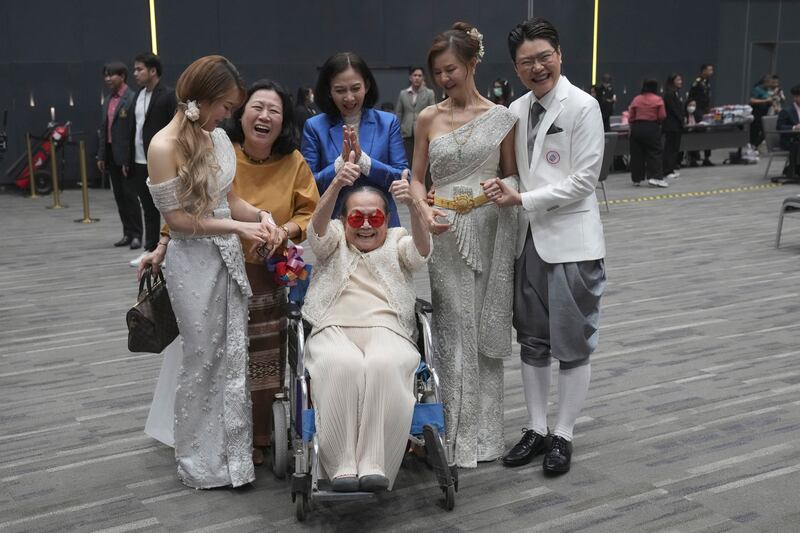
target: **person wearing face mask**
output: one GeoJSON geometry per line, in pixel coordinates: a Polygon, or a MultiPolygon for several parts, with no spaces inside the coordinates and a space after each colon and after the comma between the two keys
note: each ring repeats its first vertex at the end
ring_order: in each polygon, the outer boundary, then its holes
{"type": "Polygon", "coordinates": [[[483,192],[481,184],[500,175],[510,188],[517,189],[517,169],[513,151],[515,118],[509,110],[481,96],[475,85],[476,68],[483,55],[483,37],[475,27],[465,22],[456,22],[451,28],[435,37],[428,53],[428,67],[434,81],[448,95],[444,101],[423,111],[417,120],[412,188],[417,201],[413,206],[434,234],[434,250],[429,268],[433,312],[432,324],[448,434],[454,440],[456,465],[474,469],[478,462],[497,460],[504,452],[503,421],[503,359],[511,354],[511,322],[514,237],[517,231],[517,208],[499,209],[483,192]],[[433,187],[433,206],[427,205],[424,178],[429,161],[433,187]]]}
{"type": "Polygon", "coordinates": [[[497,105],[501,105],[507,107],[509,106],[513,97],[513,93],[509,81],[503,78],[497,78],[493,83],[488,95],[490,100],[497,105]]]}
{"type": "MultiPolygon", "coordinates": [[[[233,114],[233,126],[229,134],[236,153],[236,172],[232,189],[233,193],[257,208],[271,214],[279,229],[280,242],[274,243],[282,248],[291,240],[298,243],[305,240],[306,228],[319,198],[313,175],[297,148],[297,136],[290,96],[280,83],[262,78],[247,89],[244,105],[233,114]]],[[[283,386],[282,366],[286,356],[284,339],[286,326],[285,311],[288,289],[276,285],[264,264],[263,250],[259,255],[252,240],[242,239],[245,256],[245,269],[253,294],[249,306],[249,386],[253,409],[253,463],[259,466],[264,461],[263,449],[271,443],[271,405],[274,394],[283,386]]],[[[163,414],[172,410],[158,407],[162,400],[158,393],[146,425],[146,431],[163,442],[170,442],[171,417],[164,419],[163,414]]],[[[143,266],[150,265],[157,269],[164,259],[166,247],[159,247],[154,253],[145,257],[143,266]]],[[[164,383],[159,378],[159,389],[170,390],[169,378],[174,372],[162,371],[164,383]]],[[[169,230],[166,226],[162,231],[162,242],[169,242],[169,230]]],[[[170,401],[167,394],[163,400],[170,401]]]]}
{"type": "MultiPolygon", "coordinates": [[[[383,191],[369,185],[357,185],[361,170],[356,163],[355,153],[351,151],[348,161],[336,175],[322,196],[309,226],[309,241],[316,260],[302,315],[313,327],[305,346],[305,366],[311,378],[311,396],[315,411],[322,477],[330,479],[333,491],[379,491],[391,489],[406,449],[415,400],[413,389],[414,377],[420,358],[415,342],[415,295],[413,273],[424,266],[431,254],[432,242],[424,219],[412,211],[410,237],[404,228],[389,228],[387,224],[388,199],[383,191]],[[333,221],[337,199],[342,207],[333,221]]],[[[408,188],[407,169],[400,179],[391,184],[390,189],[396,200],[410,206],[414,202],[408,188]]]]}
{"type": "MultiPolygon", "coordinates": [[[[214,55],[197,59],[181,74],[176,86],[178,110],[172,120],[152,138],[148,153],[148,184],[154,202],[171,229],[171,241],[160,239],[157,249],[166,248],[166,263],[163,269],[180,336],[177,346],[179,363],[168,399],[172,404],[173,437],[179,478],[186,485],[197,488],[244,485],[254,480],[252,453],[252,425],[247,385],[247,320],[248,298],[253,294],[247,278],[240,239],[274,247],[286,237],[267,212],[246,202],[231,190],[236,169],[236,152],[224,131],[218,127],[244,100],[245,88],[236,68],[225,57],[214,55]]],[[[169,368],[172,360],[165,358],[162,369],[169,368]]]]}
{"type": "MultiPolygon", "coordinates": [[[[360,172],[356,185],[369,184],[387,193],[392,182],[400,178],[402,171],[408,167],[399,121],[394,114],[378,110],[373,107],[378,101],[379,92],[375,79],[365,61],[354,52],[342,52],[329,57],[320,70],[315,92],[317,104],[322,112],[306,121],[301,142],[301,151],[314,175],[320,194],[324,193],[347,162],[348,154],[354,151],[360,172]]],[[[389,198],[389,227],[399,226],[400,222],[394,201],[389,198]]]]}
{"type": "Polygon", "coordinates": [[[597,100],[571,83],[561,74],[562,53],[558,31],[548,20],[536,17],[519,24],[508,35],[508,47],[520,80],[531,91],[512,103],[510,111],[518,116],[515,151],[520,175],[520,192],[515,191],[498,180],[492,180],[483,187],[497,205],[523,207],[516,247],[514,306],[514,323],[520,348],[522,379],[529,420],[518,443],[503,457],[503,464],[511,467],[529,464],[536,455],[544,454],[542,469],[548,475],[564,474],[570,469],[574,427],[588,393],[591,374],[590,357],[598,343],[600,301],[606,285],[604,233],[595,192],[603,161],[604,137],[602,117],[597,100]],[[559,360],[556,424],[551,433],[547,421],[552,359],[559,360]]]}

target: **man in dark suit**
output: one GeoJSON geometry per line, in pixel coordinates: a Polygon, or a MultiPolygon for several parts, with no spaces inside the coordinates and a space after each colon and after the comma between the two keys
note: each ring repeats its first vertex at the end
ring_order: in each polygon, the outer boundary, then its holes
{"type": "MultiPolygon", "coordinates": [[[[139,200],[144,214],[145,230],[144,248],[146,252],[153,251],[158,243],[160,226],[160,214],[153,201],[146,183],[148,175],[146,154],[153,136],[170,122],[176,111],[176,99],[174,90],[161,83],[163,68],[160,59],[154,54],[148,52],[138,55],[134,60],[134,76],[140,89],[135,96],[133,130],[131,137],[129,176],[136,186],[139,200]]],[[[143,254],[130,262],[131,266],[137,267],[143,254]]]]}
{"type": "Polygon", "coordinates": [[[595,97],[599,103],[605,132],[610,131],[610,117],[614,112],[614,107],[617,99],[612,84],[611,85],[612,78],[610,74],[607,73],[602,75],[601,83],[595,86],[595,97]]]}
{"type": "Polygon", "coordinates": [[[142,225],[137,196],[136,188],[132,180],[128,179],[128,166],[130,159],[130,150],[133,116],[134,93],[127,85],[127,68],[124,63],[116,61],[105,64],[103,70],[104,80],[111,93],[103,102],[103,119],[101,128],[97,164],[101,173],[108,172],[123,228],[123,238],[113,245],[119,247],[129,245],[131,249],[141,248],[142,225]]]}
{"type": "Polygon", "coordinates": [[[777,121],[777,130],[785,132],[793,132],[781,134],[781,147],[790,152],[787,168],[784,171],[789,178],[793,179],[797,179],[800,168],[800,85],[795,85],[791,90],[792,102],[786,107],[780,111],[777,121]]]}

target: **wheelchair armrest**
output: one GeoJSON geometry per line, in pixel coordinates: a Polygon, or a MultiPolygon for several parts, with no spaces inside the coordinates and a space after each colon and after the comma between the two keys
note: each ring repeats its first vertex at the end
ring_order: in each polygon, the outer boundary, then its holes
{"type": "Polygon", "coordinates": [[[415,305],[415,312],[419,313],[428,314],[432,313],[433,307],[431,303],[427,301],[417,297],[415,305]]]}
{"type": "Polygon", "coordinates": [[[293,302],[288,302],[286,310],[287,318],[290,320],[299,320],[302,318],[302,314],[300,306],[293,302]]]}

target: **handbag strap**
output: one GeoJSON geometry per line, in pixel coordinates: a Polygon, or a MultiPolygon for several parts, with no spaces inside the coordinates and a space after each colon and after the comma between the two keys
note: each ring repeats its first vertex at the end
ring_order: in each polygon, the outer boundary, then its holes
{"type": "Polygon", "coordinates": [[[153,275],[151,266],[148,265],[143,272],[142,276],[140,280],[139,289],[139,293],[140,295],[143,291],[146,283],[147,288],[147,292],[149,295],[152,291],[154,283],[153,282],[153,278],[155,278],[155,284],[159,283],[166,285],[165,279],[161,270],[157,274],[153,275]]]}

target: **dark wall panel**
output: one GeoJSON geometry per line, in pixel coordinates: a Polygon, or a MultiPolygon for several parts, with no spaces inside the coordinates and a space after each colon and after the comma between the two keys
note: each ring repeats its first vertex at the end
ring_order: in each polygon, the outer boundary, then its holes
{"type": "MultiPolygon", "coordinates": [[[[274,3],[261,0],[156,0],[159,51],[165,65],[165,83],[173,85],[186,65],[201,55],[220,53],[229,56],[249,82],[261,77],[277,78],[293,92],[301,85],[315,85],[318,67],[335,51],[351,50],[361,53],[375,70],[380,83],[381,102],[394,102],[398,91],[406,85],[406,66],[425,63],[427,51],[435,34],[462,20],[475,24],[484,35],[486,54],[477,71],[476,84],[484,95],[495,77],[510,79],[517,97],[525,91],[514,72],[505,44],[508,31],[528,15],[528,0],[489,2],[482,0],[377,0],[369,2],[314,0],[274,3]]],[[[714,102],[744,102],[754,81],[766,69],[761,48],[753,54],[754,42],[777,43],[773,57],[786,89],[800,82],[800,5],[797,0],[674,0],[670,2],[642,2],[638,0],[600,1],[598,73],[611,72],[619,97],[618,112],[625,108],[646,75],[663,81],[671,71],[683,73],[687,89],[702,62],[715,63],[714,102]]],[[[96,149],[95,131],[101,121],[102,65],[108,59],[122,59],[130,64],[135,54],[150,49],[149,5],[146,0],[121,3],[104,0],[77,0],[70,2],[45,0],[38,2],[0,2],[0,110],[9,109],[10,152],[0,166],[0,171],[23,150],[24,131],[41,132],[49,119],[49,107],[55,107],[57,120],[73,120],[75,129],[84,131],[91,153],[96,149]],[[29,106],[32,93],[36,106],[29,106]]],[[[591,79],[593,0],[536,0],[533,4],[534,15],[545,16],[559,27],[564,55],[564,72],[572,82],[588,90],[591,79]]]]}

